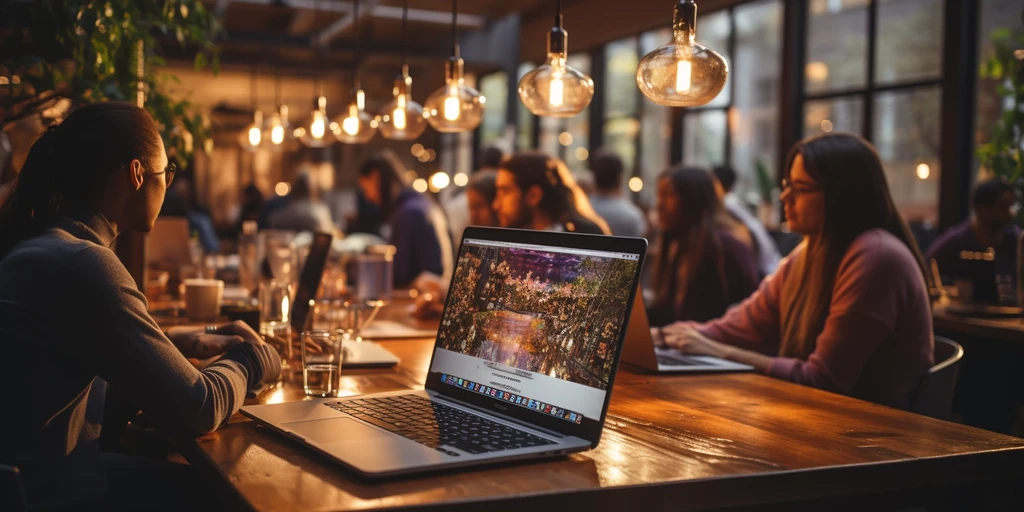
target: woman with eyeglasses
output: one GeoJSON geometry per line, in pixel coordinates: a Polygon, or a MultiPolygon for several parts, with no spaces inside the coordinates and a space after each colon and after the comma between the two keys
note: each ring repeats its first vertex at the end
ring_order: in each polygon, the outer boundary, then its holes
{"type": "Polygon", "coordinates": [[[674,321],[707,321],[724,314],[728,307],[745,299],[756,289],[758,283],[756,261],[751,250],[718,224],[718,220],[722,207],[711,173],[701,168],[683,167],[664,173],[657,182],[657,205],[659,234],[655,252],[652,281],[656,297],[649,307],[649,315],[652,325],[664,325],[674,321]]]}
{"type": "Polygon", "coordinates": [[[854,135],[838,133],[809,138],[797,144],[790,153],[781,197],[790,229],[805,239],[749,299],[719,318],[703,324],[677,323],[654,331],[656,342],[693,354],[710,355],[748,364],[769,376],[848,395],[889,406],[908,409],[921,377],[926,374],[933,361],[932,319],[923,260],[907,226],[894,205],[878,155],[869,143],[854,135]]]}
{"type": "MultiPolygon", "coordinates": [[[[116,490],[141,495],[140,484],[173,486],[188,468],[158,467],[155,461],[137,464],[99,451],[98,445],[105,387],[107,383],[143,412],[163,433],[195,436],[215,430],[242,406],[246,391],[280,376],[280,361],[275,351],[241,322],[167,338],[148,313],[146,300],[129,273],[111,249],[118,234],[126,230],[149,231],[154,223],[175,170],[168,161],[156,123],[144,110],[128,103],[108,102],[87,105],[71,113],[60,125],[50,127],[33,145],[12,194],[0,206],[0,342],[5,350],[4,381],[10,392],[4,397],[4,419],[0,423],[0,463],[19,467],[32,507],[70,504],[105,508],[116,505],[116,490]],[[186,358],[208,358],[219,355],[219,359],[199,371],[186,358]]],[[[175,498],[193,493],[188,487],[156,496],[153,505],[174,508],[175,498]]]]}

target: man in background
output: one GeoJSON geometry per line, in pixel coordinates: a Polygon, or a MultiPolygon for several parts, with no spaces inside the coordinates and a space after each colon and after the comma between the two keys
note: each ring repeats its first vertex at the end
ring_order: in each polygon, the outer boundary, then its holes
{"type": "Polygon", "coordinates": [[[721,187],[722,200],[724,212],[732,222],[746,232],[737,234],[736,238],[748,244],[754,253],[757,261],[760,277],[763,278],[774,273],[778,266],[781,256],[774,240],[757,217],[752,214],[743,203],[732,191],[737,180],[737,172],[730,166],[718,166],[713,169],[713,173],[721,187]]]}
{"type": "Polygon", "coordinates": [[[625,197],[622,180],[624,169],[623,161],[616,154],[602,150],[597,152],[590,160],[590,168],[594,176],[595,190],[590,199],[593,208],[597,214],[605,220],[615,236],[642,237],[646,235],[647,227],[643,211],[625,197]]]}
{"type": "Polygon", "coordinates": [[[952,227],[940,236],[927,251],[926,258],[935,261],[944,284],[953,284],[957,281],[970,282],[973,289],[969,296],[960,298],[970,301],[994,303],[999,301],[996,279],[1001,276],[1011,286],[1016,284],[1017,239],[1021,229],[1013,223],[1018,206],[1016,195],[1011,185],[1001,178],[995,178],[977,185],[972,194],[972,217],[952,227]]]}

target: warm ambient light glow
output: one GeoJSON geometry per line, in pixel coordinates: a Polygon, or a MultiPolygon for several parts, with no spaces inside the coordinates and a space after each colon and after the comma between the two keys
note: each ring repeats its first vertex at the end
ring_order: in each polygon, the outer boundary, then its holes
{"type": "Polygon", "coordinates": [[[427,181],[422,178],[418,178],[413,181],[412,188],[418,192],[423,193],[427,191],[428,187],[427,181]]]}
{"type": "Polygon", "coordinates": [[[359,130],[359,124],[358,111],[356,105],[351,105],[349,115],[342,121],[342,128],[345,133],[353,136],[358,134],[359,130]]]}
{"type": "Polygon", "coordinates": [[[459,187],[462,187],[468,184],[469,177],[466,173],[459,172],[454,176],[453,181],[454,184],[459,187]]]}
{"type": "Polygon", "coordinates": [[[326,129],[324,116],[321,111],[313,111],[313,120],[310,127],[310,133],[314,139],[322,139],[326,133],[326,129]]]}
{"type": "Polygon", "coordinates": [[[830,120],[826,119],[826,120],[821,121],[820,126],[821,130],[826,133],[832,132],[833,128],[833,124],[830,120]]]}
{"type": "Polygon", "coordinates": [[[564,101],[563,97],[564,95],[564,84],[562,78],[558,76],[554,76],[551,81],[549,88],[549,104],[553,107],[559,107],[563,105],[564,101]]]}
{"type": "Polygon", "coordinates": [[[410,151],[413,157],[419,157],[423,153],[425,149],[423,145],[419,143],[411,145],[410,151]]]}
{"type": "Polygon", "coordinates": [[[676,91],[680,93],[687,93],[691,90],[692,63],[689,61],[681,61],[677,64],[676,75],[676,91]]]}
{"type": "Polygon", "coordinates": [[[282,144],[284,140],[284,128],[279,124],[272,126],[271,135],[271,142],[276,145],[282,144]]]}
{"type": "Polygon", "coordinates": [[[280,182],[276,184],[274,189],[276,194],[279,196],[283,196],[287,195],[290,191],[290,185],[285,182],[280,182]]]}
{"type": "Polygon", "coordinates": [[[928,179],[930,175],[930,168],[928,164],[924,163],[919,163],[916,168],[917,177],[922,180],[928,179]]]}
{"type": "Polygon", "coordinates": [[[449,95],[444,100],[443,114],[444,118],[450,121],[458,120],[460,116],[460,108],[457,88],[449,88],[449,95]]]}
{"type": "Polygon", "coordinates": [[[823,62],[811,62],[805,65],[805,75],[807,79],[813,82],[823,82],[828,78],[829,72],[828,66],[823,62]]]}
{"type": "Polygon", "coordinates": [[[587,160],[589,156],[589,152],[586,147],[577,147],[575,151],[575,155],[577,159],[582,161],[587,160]]]}
{"type": "Polygon", "coordinates": [[[564,146],[570,146],[573,141],[572,135],[568,132],[562,132],[558,138],[559,143],[564,146]]]}
{"type": "Polygon", "coordinates": [[[628,182],[629,189],[634,192],[640,192],[643,188],[643,180],[639,177],[632,177],[628,182]]]}
{"type": "Polygon", "coordinates": [[[447,173],[439,171],[433,174],[430,179],[430,184],[435,188],[439,190],[447,187],[450,183],[450,178],[447,173]]]}
{"type": "Polygon", "coordinates": [[[258,146],[261,142],[262,134],[260,128],[256,126],[250,126],[248,133],[248,140],[250,145],[254,146],[258,146]]]}

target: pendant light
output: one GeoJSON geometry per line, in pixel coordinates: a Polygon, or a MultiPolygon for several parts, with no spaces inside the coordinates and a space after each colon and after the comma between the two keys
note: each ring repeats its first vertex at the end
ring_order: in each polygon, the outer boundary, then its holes
{"type": "Polygon", "coordinates": [[[378,128],[383,137],[394,140],[413,140],[419,137],[426,128],[427,122],[423,115],[423,107],[412,100],[411,91],[412,80],[409,74],[405,50],[407,48],[406,31],[408,12],[408,0],[405,0],[403,7],[402,26],[402,45],[403,49],[402,62],[402,74],[395,79],[393,91],[394,99],[383,107],[379,120],[378,128]]]}
{"type": "MultiPolygon", "coordinates": [[[[314,86],[317,95],[314,99],[312,109],[303,126],[296,129],[294,133],[305,146],[317,148],[325,147],[336,141],[329,132],[329,121],[327,113],[327,101],[323,91],[319,68],[315,68],[314,73],[314,86]]],[[[314,6],[314,19],[319,12],[319,1],[314,6]]]]}
{"type": "Polygon", "coordinates": [[[549,33],[547,62],[524,75],[518,84],[518,93],[521,100],[530,112],[538,116],[557,117],[572,117],[584,110],[592,100],[594,92],[594,84],[591,78],[572,66],[567,65],[567,33],[562,26],[562,1],[558,0],[556,6],[555,24],[549,33]]]}
{"type": "Polygon", "coordinates": [[[356,34],[356,50],[354,60],[353,83],[352,100],[346,109],[336,117],[335,122],[331,124],[335,137],[341,142],[349,144],[365,144],[375,136],[377,123],[371,115],[365,111],[365,94],[361,87],[359,76],[360,47],[361,41],[359,29],[359,0],[354,0],[353,21],[356,34]]]}
{"type": "Polygon", "coordinates": [[[427,121],[439,132],[453,133],[473,130],[480,124],[486,98],[476,90],[465,85],[463,75],[464,61],[460,58],[457,40],[457,22],[458,0],[453,0],[452,15],[452,53],[446,65],[446,84],[429,96],[424,106],[427,121]]]}
{"type": "Polygon", "coordinates": [[[715,98],[724,87],[729,71],[728,64],[722,56],[713,50],[695,42],[695,29],[697,6],[694,0],[679,0],[674,12],[673,29],[674,41],[647,54],[640,62],[636,77],[638,86],[645,96],[658,105],[686,107],[705,105],[715,98]]]}
{"type": "Polygon", "coordinates": [[[250,99],[253,112],[253,122],[246,127],[242,144],[245,149],[255,152],[261,146],[262,140],[262,134],[264,126],[262,112],[258,110],[257,91],[257,69],[255,65],[251,68],[250,83],[250,99]]]}
{"type": "Polygon", "coordinates": [[[277,109],[270,117],[267,123],[267,127],[263,135],[265,141],[269,141],[271,149],[280,150],[286,142],[292,138],[292,129],[288,120],[288,106],[283,103],[281,97],[281,83],[280,70],[277,70],[275,77],[275,104],[277,109]]]}

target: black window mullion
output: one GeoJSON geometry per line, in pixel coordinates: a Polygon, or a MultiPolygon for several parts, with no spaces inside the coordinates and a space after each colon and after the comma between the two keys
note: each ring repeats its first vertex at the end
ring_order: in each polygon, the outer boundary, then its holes
{"type": "MultiPolygon", "coordinates": [[[[724,161],[717,164],[720,165],[724,164],[728,165],[732,163],[732,157],[731,153],[732,149],[732,118],[729,114],[736,99],[736,84],[735,75],[729,79],[729,100],[725,106],[726,122],[726,129],[724,145],[724,161]]],[[[735,8],[731,6],[728,10],[729,26],[729,34],[727,43],[729,55],[731,60],[735,60],[737,53],[737,45],[735,15],[735,8]]]]}
{"type": "Polygon", "coordinates": [[[876,62],[878,11],[878,0],[871,0],[868,6],[868,34],[866,91],[864,97],[862,134],[866,140],[872,141],[873,137],[873,133],[874,111],[873,107],[875,94],[875,72],[876,62]]]}

